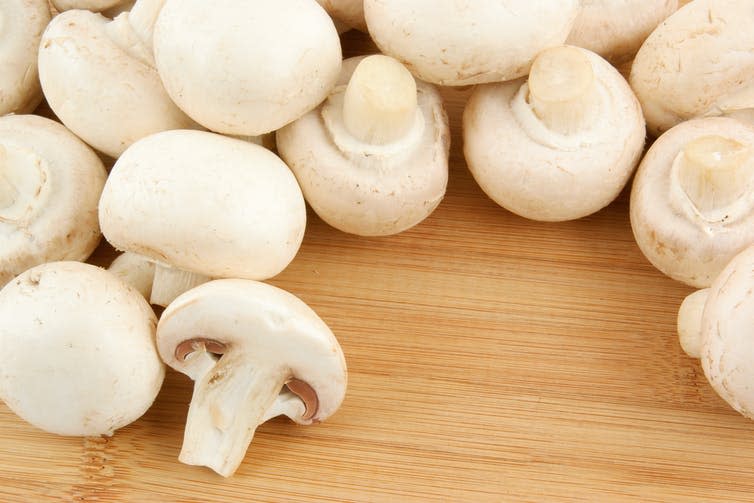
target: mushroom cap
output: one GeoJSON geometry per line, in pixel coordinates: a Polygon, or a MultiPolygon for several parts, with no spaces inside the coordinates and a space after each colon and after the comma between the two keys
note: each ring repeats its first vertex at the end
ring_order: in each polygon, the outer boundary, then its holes
{"type": "Polygon", "coordinates": [[[221,133],[239,135],[260,135],[277,129],[299,117],[315,107],[325,98],[337,79],[342,57],[339,37],[331,19],[317,3],[311,0],[252,0],[241,2],[234,0],[215,0],[209,9],[205,0],[167,0],[157,20],[154,32],[155,61],[166,89],[175,102],[192,118],[209,129],[221,133]]]}
{"type": "Polygon", "coordinates": [[[754,241],[754,213],[750,208],[742,218],[715,222],[706,221],[687,203],[681,204],[686,198],[673,170],[674,163],[688,143],[700,137],[716,135],[754,146],[754,128],[736,120],[725,118],[703,118],[682,123],[666,132],[653,143],[641,163],[634,180],[630,200],[630,216],[634,236],[639,247],[648,260],[664,274],[676,280],[698,288],[708,287],[729,261],[738,253],[754,241]]]}
{"type": "Polygon", "coordinates": [[[248,358],[270,368],[278,368],[310,386],[317,395],[318,408],[312,418],[298,417],[290,418],[301,424],[323,421],[337,410],[344,399],[347,382],[347,372],[345,358],[338,342],[328,327],[309,306],[295,296],[281,289],[263,283],[247,280],[227,279],[211,281],[184,293],[169,305],[161,317],[157,331],[157,346],[162,359],[175,370],[191,375],[190,362],[177,358],[176,351],[181,343],[198,338],[211,339],[225,345],[227,353],[248,353],[248,358]]]}
{"type": "Polygon", "coordinates": [[[30,267],[46,262],[61,260],[86,260],[99,243],[101,237],[97,217],[97,207],[107,174],[101,161],[91,149],[58,122],[32,115],[9,115],[0,118],[0,216],[0,287],[30,267]],[[4,200],[2,194],[6,190],[14,192],[12,199],[4,200]]]}
{"type": "Polygon", "coordinates": [[[746,0],[697,0],[682,7],[658,27],[646,40],[637,54],[631,70],[630,83],[642,105],[650,133],[658,135],[680,122],[702,116],[732,116],[754,122],[754,32],[754,4],[746,0]]]}
{"type": "Polygon", "coordinates": [[[133,3],[133,0],[50,0],[50,3],[60,12],[76,9],[87,10],[95,12],[102,12],[124,4],[133,3]]]}
{"type": "Polygon", "coordinates": [[[580,218],[600,210],[616,198],[629,179],[641,156],[645,139],[645,129],[640,107],[624,78],[604,59],[585,49],[573,48],[583,53],[591,64],[601,101],[597,118],[589,128],[568,136],[551,130],[537,117],[528,102],[528,85],[524,80],[480,86],[475,89],[466,106],[463,117],[464,154],[470,171],[484,192],[498,204],[523,217],[543,221],[561,221],[580,218]]]}
{"type": "Polygon", "coordinates": [[[367,27],[364,15],[364,6],[363,0],[316,0],[320,5],[336,20],[364,32],[367,32],[367,27]]]}
{"type": "Polygon", "coordinates": [[[0,396],[13,411],[32,425],[51,433],[82,436],[107,435],[139,418],[151,406],[163,382],[164,367],[157,353],[154,339],[156,318],[150,307],[139,293],[100,268],[77,262],[55,262],[38,266],[23,273],[0,290],[0,396]]]}
{"type": "Polygon", "coordinates": [[[754,327],[754,296],[751,289],[754,284],[754,247],[749,247],[733,258],[711,285],[709,296],[704,308],[701,327],[702,333],[701,362],[705,375],[716,392],[738,412],[754,420],[754,388],[751,384],[754,380],[754,349],[752,327],[754,327]]]}
{"type": "Polygon", "coordinates": [[[281,272],[296,255],[303,238],[306,221],[305,201],[295,178],[286,165],[273,153],[257,145],[211,133],[187,130],[177,130],[155,134],[133,144],[117,161],[105,186],[100,202],[100,223],[104,236],[117,249],[141,254],[153,260],[188,271],[213,277],[235,277],[251,279],[265,279],[281,272]]]}
{"type": "Polygon", "coordinates": [[[588,49],[609,60],[619,62],[635,54],[644,41],[655,28],[678,8],[678,0],[584,0],[571,32],[566,43],[588,49]]]}
{"type": "Polygon", "coordinates": [[[543,49],[560,45],[567,39],[580,6],[579,0],[552,0],[545,2],[525,2],[518,0],[479,0],[460,2],[456,0],[364,0],[364,10],[369,32],[381,51],[401,61],[420,79],[436,84],[454,86],[511,80],[526,75],[535,56],[543,49]]]}
{"type": "Polygon", "coordinates": [[[0,74],[0,116],[11,113],[29,113],[34,110],[41,100],[42,96],[37,67],[37,57],[41,36],[51,17],[49,6],[46,0],[1,0],[0,5],[0,60],[2,67],[0,74]]]}
{"type": "Polygon", "coordinates": [[[71,10],[56,16],[49,25],[43,36],[39,56],[40,80],[50,107],[66,126],[90,145],[115,159],[131,144],[141,138],[160,131],[196,127],[195,123],[184,114],[169,98],[156,71],[146,59],[140,59],[137,52],[132,55],[114,41],[108,23],[114,23],[102,15],[82,10],[71,10]]]}
{"type": "Polygon", "coordinates": [[[277,132],[276,138],[278,150],[296,176],[306,199],[317,214],[330,225],[342,231],[365,236],[378,236],[398,233],[421,222],[438,206],[444,196],[447,184],[450,137],[448,122],[440,94],[434,86],[417,81],[418,104],[424,123],[419,136],[386,145],[368,145],[351,136],[344,128],[340,109],[345,87],[362,57],[345,59],[337,85],[329,99],[333,100],[333,106],[323,105],[277,132]]]}

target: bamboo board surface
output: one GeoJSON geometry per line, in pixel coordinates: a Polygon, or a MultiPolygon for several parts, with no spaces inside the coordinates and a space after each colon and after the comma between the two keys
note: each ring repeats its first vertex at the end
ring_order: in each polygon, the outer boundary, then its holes
{"type": "MultiPolygon", "coordinates": [[[[245,460],[233,478],[225,480],[206,469],[181,465],[177,460],[191,389],[189,379],[170,370],[155,405],[139,420],[108,438],[62,438],[36,431],[0,404],[0,502],[83,501],[110,502],[341,501],[754,501],[754,424],[733,411],[709,388],[698,363],[682,354],[674,332],[677,307],[690,289],[662,276],[647,263],[634,243],[629,225],[627,193],[597,215],[573,222],[546,225],[525,220],[500,209],[483,195],[466,170],[460,147],[460,113],[469,91],[445,90],[453,130],[452,167],[447,197],[429,220],[401,235],[376,239],[359,238],[333,230],[311,213],[303,248],[289,269],[269,282],[297,294],[317,311],[339,338],[349,364],[349,392],[342,409],[326,423],[305,428],[279,418],[260,426],[245,460]]],[[[104,265],[113,258],[113,251],[102,245],[91,261],[104,265]]],[[[345,41],[358,50],[368,44],[363,37],[349,33],[345,41]]]]}

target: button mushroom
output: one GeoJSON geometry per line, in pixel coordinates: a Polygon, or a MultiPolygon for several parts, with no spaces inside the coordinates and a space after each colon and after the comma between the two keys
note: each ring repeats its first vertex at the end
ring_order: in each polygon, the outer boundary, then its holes
{"type": "Polygon", "coordinates": [[[705,375],[716,392],[734,409],[748,418],[754,419],[754,387],[750,386],[754,378],[754,347],[751,343],[754,324],[754,272],[754,247],[749,247],[733,258],[714,281],[710,288],[698,291],[686,298],[681,307],[678,318],[679,334],[684,349],[691,357],[700,358],[705,375]]]}
{"type": "Polygon", "coordinates": [[[563,46],[541,52],[534,62],[528,82],[518,81],[480,86],[473,93],[466,107],[463,118],[464,151],[469,169],[485,193],[500,205],[517,214],[534,220],[559,221],[579,218],[600,210],[616,198],[628,180],[640,158],[645,140],[645,129],[640,107],[625,80],[612,66],[596,54],[581,48],[563,46]]]}
{"type": "Polygon", "coordinates": [[[43,35],[39,56],[39,69],[42,86],[50,107],[66,126],[94,148],[112,157],[117,157],[133,142],[152,133],[166,130],[198,127],[169,98],[154,67],[151,46],[151,27],[164,0],[139,0],[131,11],[120,15],[112,21],[98,14],[83,10],[67,11],[55,17],[43,35]]]}
{"type": "Polygon", "coordinates": [[[151,297],[152,303],[164,306],[183,291],[212,277],[230,277],[252,279],[266,279],[281,272],[295,256],[302,241],[306,222],[306,209],[302,193],[291,171],[276,155],[257,145],[207,132],[179,130],[155,134],[133,144],[117,161],[104,188],[99,207],[100,224],[104,235],[116,249],[138,253],[157,263],[151,297]]]}
{"type": "Polygon", "coordinates": [[[644,41],[657,26],[677,9],[679,0],[584,0],[566,44],[574,45],[588,49],[611,61],[621,62],[635,54],[644,41]]]}
{"type": "Polygon", "coordinates": [[[12,113],[30,113],[36,108],[42,97],[37,68],[37,55],[42,33],[50,20],[50,11],[46,0],[11,0],[0,3],[0,64],[2,68],[0,75],[0,115],[12,113]]]}
{"type": "Polygon", "coordinates": [[[650,148],[640,166],[634,181],[630,202],[631,223],[638,246],[650,262],[660,271],[674,279],[699,288],[709,286],[732,257],[754,241],[754,128],[736,120],[725,118],[707,118],[685,122],[671,129],[660,137],[650,148]]]}
{"type": "Polygon", "coordinates": [[[329,328],[305,303],[287,292],[262,283],[246,280],[216,280],[184,293],[168,306],[160,320],[157,331],[157,342],[160,355],[169,366],[189,376],[195,382],[179,461],[192,465],[206,466],[226,477],[232,475],[241,463],[258,425],[277,415],[285,415],[297,423],[307,425],[323,421],[338,409],[345,395],[347,376],[345,360],[341,348],[329,328]]]}
{"type": "Polygon", "coordinates": [[[422,221],[436,208],[444,196],[448,175],[449,128],[440,95],[433,86],[416,81],[400,63],[384,55],[346,59],[338,85],[328,99],[321,107],[277,132],[277,146],[281,155],[295,173],[307,200],[318,215],[331,225],[346,232],[371,236],[393,234],[404,230],[422,221]]]}
{"type": "Polygon", "coordinates": [[[8,115],[0,118],[0,287],[18,274],[35,265],[56,260],[86,260],[99,243],[101,237],[97,217],[97,205],[107,174],[101,161],[93,151],[58,122],[32,115],[8,115]]]}
{"type": "Polygon", "coordinates": [[[160,389],[164,376],[164,367],[155,347],[156,316],[141,295],[102,269],[78,262],[54,262],[35,267],[21,274],[0,290],[0,397],[19,416],[36,427],[54,434],[83,436],[108,435],[139,418],[152,404],[160,389]]]}
{"type": "Polygon", "coordinates": [[[345,24],[346,26],[356,28],[361,31],[366,32],[367,28],[364,16],[363,0],[316,0],[335,20],[345,24]]]}
{"type": "Polygon", "coordinates": [[[754,125],[754,18],[754,4],[749,0],[697,0],[687,4],[671,16],[650,35],[638,52],[631,71],[630,82],[642,105],[650,133],[658,135],[680,122],[701,116],[727,116],[742,119],[754,125]]]}
{"type": "Polygon", "coordinates": [[[252,0],[241,2],[234,0],[216,0],[209,9],[205,0],[167,0],[155,26],[154,43],[156,64],[168,93],[189,116],[210,130],[226,134],[256,136],[278,129],[316,107],[327,95],[337,79],[342,59],[340,43],[336,29],[327,13],[314,0],[252,0]]]}
{"type": "Polygon", "coordinates": [[[451,0],[364,0],[364,11],[370,34],[382,52],[401,61],[420,79],[440,85],[457,86],[510,80],[526,75],[535,56],[542,50],[563,44],[571,29],[580,5],[579,0],[550,0],[546,2],[534,2],[490,0],[463,1],[451,0]]]}

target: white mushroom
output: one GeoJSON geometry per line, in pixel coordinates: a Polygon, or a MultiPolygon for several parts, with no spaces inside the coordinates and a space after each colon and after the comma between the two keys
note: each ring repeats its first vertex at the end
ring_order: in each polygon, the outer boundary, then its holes
{"type": "Polygon", "coordinates": [[[318,215],[331,225],[346,232],[369,236],[393,234],[404,230],[420,222],[434,210],[443,198],[447,183],[450,134],[440,95],[433,86],[416,81],[404,66],[388,56],[377,55],[346,60],[338,85],[323,106],[277,132],[277,146],[281,155],[295,173],[307,200],[318,215]]]}
{"type": "Polygon", "coordinates": [[[645,140],[645,129],[640,107],[626,82],[610,64],[591,51],[570,46],[544,50],[535,60],[528,82],[518,81],[480,86],[473,93],[465,109],[463,120],[464,150],[469,169],[485,193],[500,205],[517,214],[534,220],[559,221],[579,218],[600,210],[616,198],[628,180],[640,158],[645,140]]]}
{"type": "Polygon", "coordinates": [[[15,413],[36,427],[51,433],[82,436],[109,435],[143,415],[157,396],[164,378],[164,368],[155,346],[156,317],[142,296],[102,269],[78,262],[53,262],[30,269],[7,284],[0,293],[0,396],[15,413]]]}
{"type": "Polygon", "coordinates": [[[344,24],[349,27],[356,28],[361,31],[366,32],[367,28],[364,16],[364,11],[363,0],[316,0],[335,20],[344,24]]]}
{"type": "Polygon", "coordinates": [[[364,0],[364,11],[370,34],[382,52],[401,61],[420,79],[440,85],[466,85],[510,80],[526,75],[535,56],[546,48],[562,45],[571,29],[580,5],[578,0],[523,1],[517,0],[479,0],[469,1],[447,0],[364,0]]]}
{"type": "Polygon", "coordinates": [[[701,290],[687,297],[679,311],[678,324],[683,349],[691,356],[700,359],[705,375],[716,392],[734,409],[750,419],[754,419],[754,388],[751,384],[754,380],[754,285],[754,247],[749,247],[733,258],[708,289],[701,290]]]}
{"type": "Polygon", "coordinates": [[[0,116],[10,113],[31,113],[40,102],[42,97],[37,68],[37,55],[42,33],[50,20],[51,14],[46,0],[3,0],[0,4],[0,73],[0,116]]]}
{"type": "Polygon", "coordinates": [[[754,128],[736,120],[725,118],[706,118],[686,122],[674,127],[657,139],[647,153],[639,168],[633,184],[630,203],[631,224],[638,246],[650,262],[663,273],[674,279],[696,287],[708,287],[734,255],[754,241],[754,128]]]}
{"type": "Polygon", "coordinates": [[[155,264],[144,256],[130,252],[126,252],[119,255],[111,264],[108,268],[108,271],[127,284],[131,286],[141,293],[146,299],[150,300],[155,273],[155,264]]]}
{"type": "Polygon", "coordinates": [[[169,366],[189,376],[195,383],[188,415],[180,461],[192,465],[206,466],[226,477],[233,474],[242,461],[258,425],[277,415],[285,415],[297,423],[307,425],[323,421],[338,409],[345,396],[347,377],[345,360],[339,344],[326,324],[303,302],[289,293],[265,284],[247,280],[217,280],[200,286],[182,295],[169,305],[160,320],[157,331],[157,341],[160,355],[169,366]]]}
{"type": "Polygon", "coordinates": [[[169,98],[154,67],[151,46],[151,28],[164,0],[138,0],[132,11],[120,15],[112,21],[98,14],[83,10],[67,11],[55,17],[43,35],[39,56],[40,80],[50,107],[66,126],[93,147],[112,157],[117,157],[133,142],[152,133],[173,129],[198,127],[169,98]]]}
{"type": "Polygon", "coordinates": [[[167,0],[155,26],[154,37],[155,58],[160,75],[169,94],[188,115],[208,129],[225,134],[257,136],[278,129],[316,107],[327,95],[337,79],[342,59],[339,37],[331,19],[317,3],[311,0],[249,0],[241,3],[236,0],[215,0],[209,6],[205,0],[167,0]]]}
{"type": "Polygon", "coordinates": [[[582,7],[566,42],[567,44],[586,48],[613,62],[621,62],[634,55],[647,37],[659,24],[678,8],[678,0],[582,0],[582,7]]]}
{"type": "Polygon", "coordinates": [[[705,116],[730,116],[754,124],[754,6],[750,0],[695,0],[682,7],[651,34],[638,52],[631,71],[630,82],[642,105],[650,133],[658,135],[682,121],[705,116]]]}
{"type": "Polygon", "coordinates": [[[99,243],[101,237],[97,217],[97,205],[107,174],[101,161],[93,151],[58,122],[32,115],[9,115],[0,118],[0,287],[18,274],[33,266],[46,262],[60,260],[86,260],[99,243]]]}
{"type": "Polygon", "coordinates": [[[155,134],[136,142],[117,161],[110,174],[100,200],[99,215],[103,234],[116,249],[138,253],[157,263],[151,298],[152,303],[164,306],[180,293],[213,277],[264,279],[274,276],[284,269],[296,255],[303,238],[306,220],[305,201],[292,172],[276,155],[257,145],[207,132],[178,130],[155,134]]]}

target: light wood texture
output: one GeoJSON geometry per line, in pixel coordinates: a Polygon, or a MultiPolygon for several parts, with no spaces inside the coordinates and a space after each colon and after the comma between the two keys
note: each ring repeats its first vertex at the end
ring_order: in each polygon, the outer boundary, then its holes
{"type": "MultiPolygon", "coordinates": [[[[349,393],[341,410],[326,423],[304,428],[279,418],[260,427],[245,460],[234,478],[225,480],[206,469],[184,466],[177,461],[191,388],[188,378],[171,371],[153,408],[143,418],[109,438],[61,438],[34,430],[0,404],[0,501],[195,502],[259,501],[662,501],[754,501],[754,424],[731,410],[709,387],[697,362],[682,354],[675,333],[676,310],[689,289],[664,277],[647,263],[632,240],[626,194],[604,211],[579,221],[552,225],[523,220],[496,206],[481,193],[464,166],[460,146],[459,116],[468,91],[445,90],[453,128],[452,171],[447,197],[436,212],[419,227],[391,238],[365,239],[337,232],[311,214],[304,245],[290,268],[270,282],[300,296],[330,325],[344,348],[350,371],[349,393]]],[[[92,260],[105,265],[114,254],[103,245],[92,260]]],[[[351,33],[345,41],[362,50],[364,39],[351,33]]]]}

